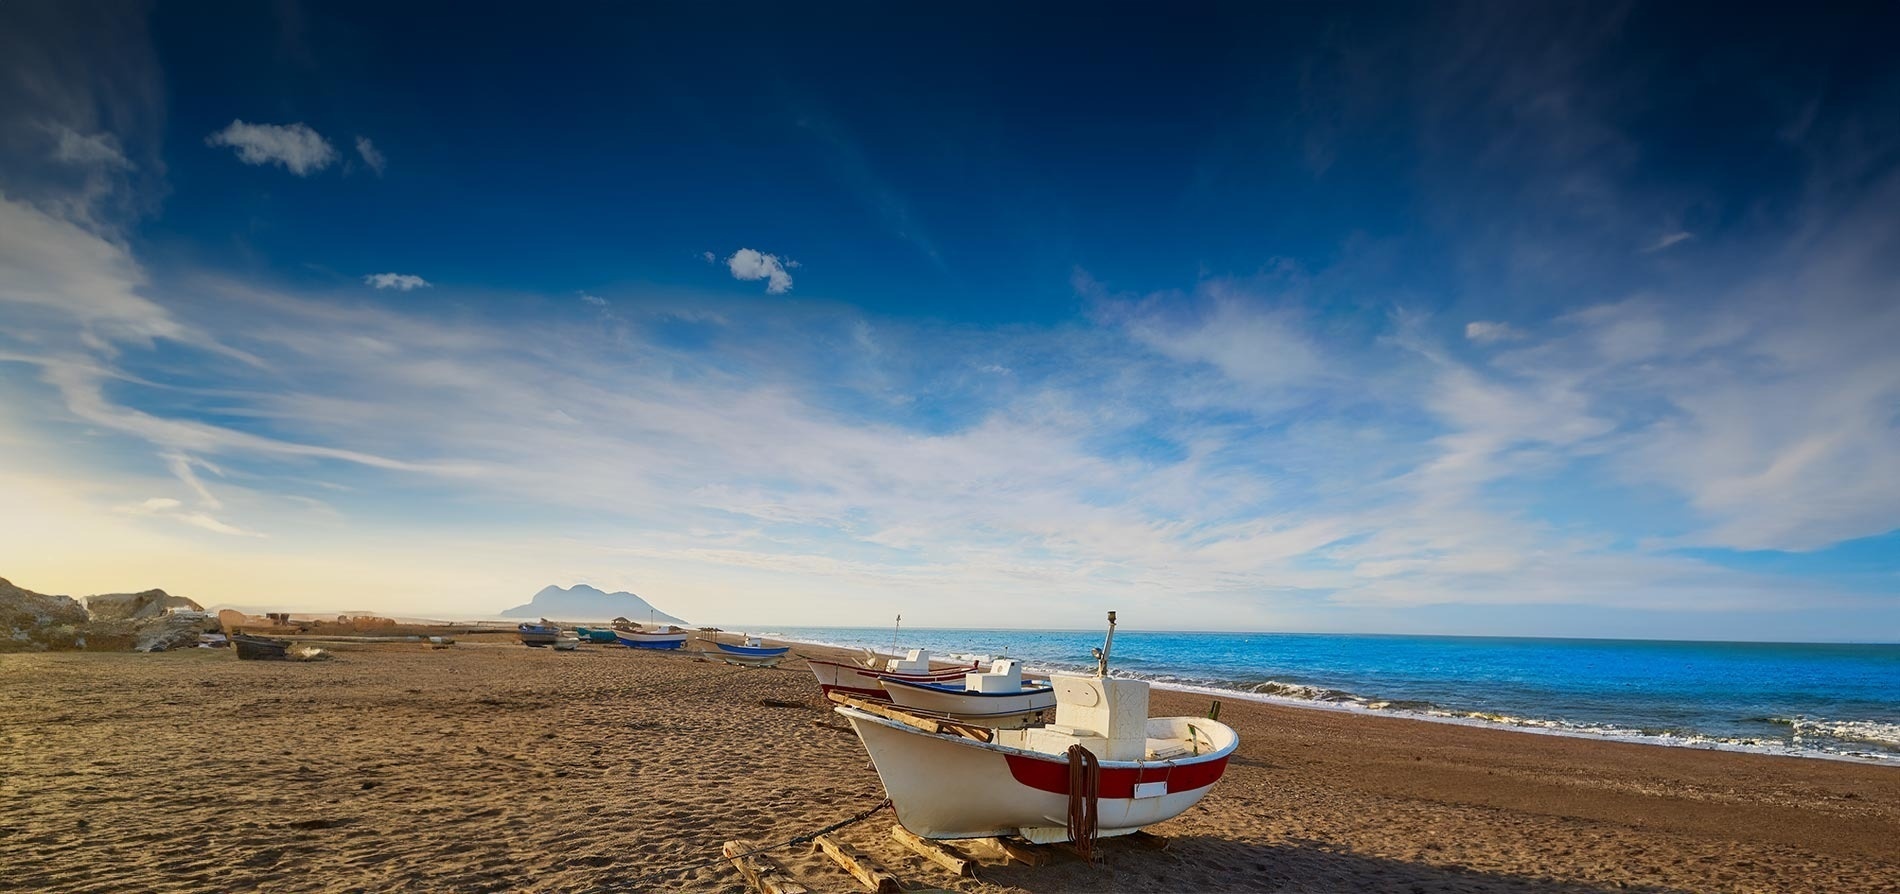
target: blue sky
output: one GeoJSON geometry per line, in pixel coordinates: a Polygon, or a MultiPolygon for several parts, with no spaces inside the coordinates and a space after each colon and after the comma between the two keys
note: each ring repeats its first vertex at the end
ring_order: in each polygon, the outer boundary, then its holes
{"type": "Polygon", "coordinates": [[[1322,7],[974,7],[918,13],[870,5],[483,8],[289,3],[94,8],[24,2],[0,13],[0,479],[17,508],[0,523],[0,575],[41,591],[88,593],[160,586],[204,601],[440,614],[493,612],[552,582],[634,589],[675,614],[716,622],[971,626],[1090,626],[1106,607],[1145,627],[1794,639],[1900,640],[1900,71],[1882,43],[1895,22],[1847,6],[1773,22],[1685,4],[1518,9],[1509,5],[1322,7]]]}

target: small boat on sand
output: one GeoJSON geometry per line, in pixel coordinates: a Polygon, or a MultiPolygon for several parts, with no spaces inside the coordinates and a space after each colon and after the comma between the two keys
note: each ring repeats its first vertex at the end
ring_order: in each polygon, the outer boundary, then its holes
{"type": "Polygon", "coordinates": [[[790,647],[765,647],[759,637],[748,636],[745,645],[734,645],[714,641],[717,651],[700,653],[705,657],[716,658],[732,665],[755,667],[776,667],[790,650],[790,647]]]}
{"type": "Polygon", "coordinates": [[[517,628],[520,641],[525,645],[533,647],[540,647],[552,645],[559,641],[561,637],[560,627],[544,624],[521,623],[517,628]]]}
{"type": "Polygon", "coordinates": [[[839,692],[863,698],[888,701],[891,697],[882,684],[885,679],[934,683],[961,680],[966,674],[981,669],[977,661],[939,669],[935,666],[927,650],[913,649],[902,659],[892,658],[880,668],[874,658],[855,663],[845,663],[811,659],[806,660],[825,694],[839,692]]]}
{"type": "Polygon", "coordinates": [[[578,627],[576,631],[578,638],[584,642],[604,644],[612,644],[617,641],[614,631],[609,629],[578,627]]]}
{"type": "Polygon", "coordinates": [[[1018,835],[1037,844],[1076,840],[1083,849],[1095,838],[1129,834],[1180,814],[1203,798],[1220,779],[1239,740],[1235,731],[1219,722],[1195,717],[1148,717],[1148,682],[1107,676],[1107,658],[1115,618],[1111,612],[1109,638],[1098,654],[1098,672],[1093,675],[1054,674],[1056,722],[1019,729],[992,729],[917,715],[895,706],[835,693],[830,696],[864,743],[903,827],[927,839],[955,839],[1018,835]]]}
{"type": "Polygon", "coordinates": [[[888,677],[881,679],[886,691],[896,704],[911,709],[1000,728],[1020,726],[1037,720],[1042,711],[1057,705],[1054,685],[1024,680],[1021,661],[1004,658],[994,661],[988,673],[968,672],[961,681],[921,682],[888,677]]]}
{"type": "Polygon", "coordinates": [[[618,642],[630,648],[653,649],[679,649],[691,634],[670,625],[665,625],[652,630],[615,629],[614,634],[618,642]]]}
{"type": "Polygon", "coordinates": [[[240,660],[287,660],[290,641],[241,633],[233,633],[230,638],[240,660]]]}
{"type": "Polygon", "coordinates": [[[722,643],[715,641],[714,645],[722,651],[738,655],[757,657],[782,656],[789,652],[790,647],[765,647],[760,637],[754,636],[747,636],[745,645],[738,645],[722,643]]]}

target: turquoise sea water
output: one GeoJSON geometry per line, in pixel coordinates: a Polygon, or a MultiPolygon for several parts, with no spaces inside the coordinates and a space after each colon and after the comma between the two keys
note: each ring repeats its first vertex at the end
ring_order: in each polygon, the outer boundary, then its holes
{"type": "MultiPolygon", "coordinates": [[[[1350,710],[1408,714],[1455,722],[1494,724],[1548,732],[1703,747],[1900,762],[1900,645],[1738,643],[1471,637],[1150,632],[1122,629],[1115,635],[1113,671],[1173,687],[1350,710]]],[[[1011,656],[1041,670],[1092,668],[1090,649],[1101,644],[1101,632],[905,629],[897,636],[900,648],[927,648],[942,656],[1011,656]]],[[[790,627],[775,630],[783,638],[855,648],[890,649],[891,629],[790,627]]]]}

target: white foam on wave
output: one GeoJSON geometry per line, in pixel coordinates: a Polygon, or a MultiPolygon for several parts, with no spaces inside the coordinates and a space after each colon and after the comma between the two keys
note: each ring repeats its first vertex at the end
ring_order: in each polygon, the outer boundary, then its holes
{"type": "Polygon", "coordinates": [[[1822,738],[1844,741],[1862,742],[1900,749],[1900,724],[1867,720],[1836,720],[1802,718],[1773,718],[1773,722],[1791,726],[1793,736],[1796,740],[1822,738]]]}

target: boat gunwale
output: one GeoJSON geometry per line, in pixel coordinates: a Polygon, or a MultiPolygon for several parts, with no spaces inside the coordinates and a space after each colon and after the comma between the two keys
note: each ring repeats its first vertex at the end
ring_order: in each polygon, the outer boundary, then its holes
{"type": "Polygon", "coordinates": [[[954,688],[939,684],[897,679],[891,679],[884,682],[891,682],[910,687],[937,692],[942,694],[990,697],[1010,697],[1028,695],[1036,695],[1055,692],[1053,686],[1030,688],[1025,682],[1025,688],[1011,692],[973,692],[961,687],[954,688]]]}
{"type": "MultiPolygon", "coordinates": [[[[895,730],[946,740],[955,744],[984,749],[1006,755],[1013,755],[1055,763],[1067,763],[1064,755],[1018,748],[947,733],[935,733],[841,704],[834,707],[834,711],[850,719],[864,719],[895,730]]],[[[1203,718],[1174,716],[1176,717],[1152,717],[1148,720],[1164,720],[1181,719],[1197,724],[1206,724],[1227,730],[1233,740],[1226,746],[1203,754],[1172,758],[1134,761],[1098,759],[1098,765],[1104,769],[1143,769],[1168,766],[1177,767],[1203,763],[1227,757],[1237,749],[1239,742],[1239,733],[1220,721],[1203,718]]]]}

